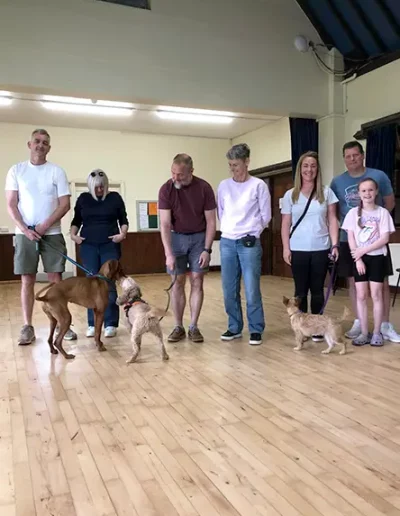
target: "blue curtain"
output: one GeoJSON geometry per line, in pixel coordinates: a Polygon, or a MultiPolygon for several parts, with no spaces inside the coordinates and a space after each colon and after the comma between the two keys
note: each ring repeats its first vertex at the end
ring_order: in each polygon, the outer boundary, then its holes
{"type": "Polygon", "coordinates": [[[367,134],[366,157],[366,166],[384,171],[392,181],[395,167],[396,137],[396,124],[391,124],[389,125],[370,129],[367,134]]]}
{"type": "Polygon", "coordinates": [[[310,151],[318,152],[318,124],[316,120],[304,118],[289,118],[290,127],[291,145],[292,165],[293,177],[295,174],[296,166],[300,156],[305,152],[310,151]]]}

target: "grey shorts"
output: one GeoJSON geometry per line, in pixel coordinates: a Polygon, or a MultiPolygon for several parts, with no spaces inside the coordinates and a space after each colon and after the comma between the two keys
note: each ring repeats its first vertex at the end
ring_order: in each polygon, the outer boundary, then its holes
{"type": "Polygon", "coordinates": [[[42,237],[42,241],[38,242],[29,240],[25,235],[15,234],[15,240],[14,263],[14,274],[18,275],[31,274],[37,274],[40,255],[43,263],[44,272],[49,273],[63,273],[65,270],[65,265],[66,259],[60,253],[66,255],[67,251],[66,247],[65,240],[62,234],[52,235],[47,235],[42,237]],[[59,253],[45,243],[49,242],[51,246],[58,250],[59,253]],[[35,248],[38,243],[39,249],[35,248]]]}
{"type": "MultiPolygon", "coordinates": [[[[208,268],[200,268],[199,259],[205,247],[205,232],[186,234],[174,232],[171,232],[171,238],[172,248],[176,261],[176,270],[177,274],[184,274],[189,271],[199,273],[203,272],[204,273],[208,272],[208,268]]],[[[171,274],[175,273],[167,268],[167,272],[171,274]]]]}

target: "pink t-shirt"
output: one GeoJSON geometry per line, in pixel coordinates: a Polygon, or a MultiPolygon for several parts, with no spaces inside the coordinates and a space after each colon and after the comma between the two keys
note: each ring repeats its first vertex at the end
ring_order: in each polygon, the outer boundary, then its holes
{"type": "MultiPolygon", "coordinates": [[[[349,211],[344,220],[341,228],[345,230],[350,230],[354,232],[357,247],[366,247],[371,245],[382,237],[384,233],[394,233],[395,229],[393,221],[389,211],[382,207],[377,206],[376,210],[370,211],[362,210],[361,219],[362,228],[359,227],[358,222],[358,208],[353,208],[349,211]]],[[[386,245],[367,253],[369,255],[387,255],[387,248],[386,245]]]]}

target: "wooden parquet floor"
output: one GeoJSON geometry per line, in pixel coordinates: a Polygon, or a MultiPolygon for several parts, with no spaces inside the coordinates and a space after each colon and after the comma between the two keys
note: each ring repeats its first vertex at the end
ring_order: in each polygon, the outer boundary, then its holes
{"type": "MultiPolygon", "coordinates": [[[[309,342],[303,352],[293,352],[293,338],[281,299],[292,292],[292,281],[264,276],[262,285],[268,329],[263,346],[250,347],[245,333],[243,340],[224,344],[218,337],[226,328],[219,273],[211,273],[206,280],[206,297],[200,327],[205,336],[205,344],[180,343],[167,346],[171,361],[162,363],[156,342],[149,336],[144,338],[139,362],[126,366],[131,347],[125,327],[115,339],[105,339],[108,352],[98,354],[92,339],[85,339],[86,311],[73,305],[74,328],[80,336],[78,341],[64,344],[78,356],[72,361],[50,355],[47,343],[48,323],[38,304],[35,308],[36,344],[22,348],[16,344],[21,322],[19,307],[19,284],[1,284],[0,292],[0,516],[260,516],[355,516],[400,515],[400,344],[388,344],[383,348],[351,349],[347,356],[320,354],[326,344],[309,342]]],[[[162,308],[166,300],[167,275],[138,278],[146,300],[162,308]]],[[[341,291],[328,304],[328,313],[340,314],[348,297],[341,291]]],[[[165,337],[173,326],[171,315],[162,321],[165,337]]],[[[395,306],[392,321],[400,328],[400,309],[395,306]]]]}

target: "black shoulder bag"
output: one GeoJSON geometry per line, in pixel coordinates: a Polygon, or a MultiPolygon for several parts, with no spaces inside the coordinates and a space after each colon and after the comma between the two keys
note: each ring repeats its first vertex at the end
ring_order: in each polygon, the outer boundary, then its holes
{"type": "Polygon", "coordinates": [[[316,191],[316,186],[314,185],[313,189],[309,197],[305,208],[302,214],[296,223],[292,228],[290,234],[289,239],[291,238],[294,232],[305,216],[309,208],[311,202],[313,198],[316,191]]]}

